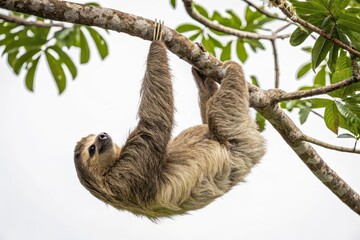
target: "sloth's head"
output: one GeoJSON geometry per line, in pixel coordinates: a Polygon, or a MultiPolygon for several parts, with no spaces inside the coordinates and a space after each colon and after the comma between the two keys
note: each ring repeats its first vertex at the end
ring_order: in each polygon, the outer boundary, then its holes
{"type": "Polygon", "coordinates": [[[118,145],[114,144],[110,136],[106,133],[101,133],[97,135],[93,134],[83,138],[78,142],[75,148],[74,159],[76,170],[81,183],[90,190],[91,185],[95,184],[100,177],[104,175],[109,167],[116,161],[119,156],[120,152],[120,148],[118,145]]]}

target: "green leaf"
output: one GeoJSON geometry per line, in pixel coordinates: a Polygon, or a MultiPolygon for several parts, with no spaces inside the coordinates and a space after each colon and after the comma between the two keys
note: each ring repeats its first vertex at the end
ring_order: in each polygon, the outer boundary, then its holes
{"type": "Polygon", "coordinates": [[[325,108],[324,117],[324,119],[325,123],[328,128],[329,129],[336,134],[338,134],[339,122],[339,114],[340,114],[335,103],[333,103],[329,105],[325,108]]]}
{"type": "Polygon", "coordinates": [[[38,53],[41,49],[39,48],[40,49],[36,49],[28,51],[21,56],[21,57],[16,60],[15,61],[13,68],[14,72],[18,75],[21,69],[25,62],[29,62],[34,55],[38,53]]]}
{"type": "Polygon", "coordinates": [[[201,42],[203,46],[207,51],[211,53],[215,56],[216,52],[215,54],[214,46],[215,47],[212,42],[208,40],[205,36],[203,36],[202,41],[203,42],[201,42]]]}
{"type": "Polygon", "coordinates": [[[239,39],[237,39],[236,47],[236,51],[238,59],[242,62],[244,63],[247,60],[248,56],[247,52],[244,45],[244,42],[239,39]]]}
{"type": "Polygon", "coordinates": [[[312,47],[302,47],[301,50],[307,53],[311,53],[312,51],[312,47]]]}
{"type": "Polygon", "coordinates": [[[330,49],[333,44],[333,43],[327,40],[321,36],[319,36],[314,45],[312,51],[312,66],[313,70],[315,70],[325,58],[330,49]]]}
{"type": "Polygon", "coordinates": [[[334,44],[331,48],[329,56],[329,62],[328,60],[327,64],[331,72],[335,72],[336,70],[337,59],[338,59],[339,46],[334,44]]]}
{"type": "Polygon", "coordinates": [[[303,43],[311,33],[311,32],[302,27],[299,27],[295,29],[295,30],[291,35],[290,40],[290,44],[293,46],[297,46],[303,43]]]}
{"type": "Polygon", "coordinates": [[[328,11],[326,7],[321,4],[320,4],[315,1],[311,1],[301,2],[297,1],[292,3],[293,7],[295,7],[297,13],[300,15],[306,14],[307,15],[316,14],[320,13],[325,14],[326,14],[326,16],[328,11]]]}
{"type": "Polygon", "coordinates": [[[336,21],[339,26],[341,26],[341,28],[348,29],[355,32],[358,32],[360,28],[360,19],[357,17],[352,16],[351,14],[344,13],[339,15],[337,21],[336,21]]]}
{"type": "Polygon", "coordinates": [[[311,70],[311,67],[312,65],[310,61],[309,63],[307,63],[301,66],[299,70],[297,72],[296,78],[299,79],[301,78],[311,70]]]}
{"type": "Polygon", "coordinates": [[[174,10],[176,7],[176,0],[171,0],[170,3],[174,10]]]}
{"type": "Polygon", "coordinates": [[[256,76],[252,75],[250,77],[252,84],[258,87],[260,87],[260,85],[256,76]]]}
{"type": "Polygon", "coordinates": [[[95,2],[88,2],[84,4],[87,5],[99,7],[101,6],[99,3],[95,2]]]}
{"type": "Polygon", "coordinates": [[[356,104],[360,105],[360,93],[353,96],[350,96],[343,99],[341,100],[344,101],[346,103],[356,105],[356,104]]]}
{"type": "Polygon", "coordinates": [[[306,100],[309,101],[311,104],[311,108],[313,109],[320,108],[324,108],[334,103],[333,102],[333,101],[328,99],[320,98],[313,98],[306,100]]]}
{"type": "Polygon", "coordinates": [[[350,0],[330,0],[330,4],[329,4],[332,10],[342,10],[346,8],[349,4],[350,0]]]}
{"type": "Polygon", "coordinates": [[[15,27],[13,26],[6,26],[6,28],[3,24],[4,22],[1,24],[0,22],[0,35],[6,34],[4,35],[6,35],[10,33],[10,31],[15,27]]]}
{"type": "Polygon", "coordinates": [[[229,9],[225,11],[230,15],[233,22],[233,24],[236,29],[240,29],[240,28],[242,24],[242,22],[238,15],[232,10],[229,9]]]}
{"type": "MultiPolygon", "coordinates": [[[[348,78],[352,76],[352,70],[351,68],[347,68],[335,72],[332,74],[330,80],[331,84],[333,84],[339,82],[348,78]]],[[[336,97],[340,98],[345,97],[346,89],[349,87],[345,87],[328,93],[329,96],[336,97]]]]}
{"type": "Polygon", "coordinates": [[[71,58],[69,57],[67,53],[65,53],[60,47],[53,45],[55,46],[50,46],[49,49],[51,49],[55,51],[58,55],[59,57],[59,61],[60,61],[66,65],[68,69],[71,74],[73,79],[75,79],[77,75],[77,69],[71,58]]]}
{"type": "Polygon", "coordinates": [[[189,39],[192,41],[196,40],[200,35],[201,33],[202,35],[202,31],[200,31],[198,32],[193,35],[189,36],[189,39]]]}
{"type": "Polygon", "coordinates": [[[54,79],[56,83],[60,94],[63,92],[66,86],[66,77],[63,69],[61,65],[60,61],[57,60],[49,51],[45,51],[46,58],[50,69],[52,73],[54,79]]]}
{"type": "Polygon", "coordinates": [[[352,8],[348,8],[346,11],[351,14],[360,14],[360,7],[350,7],[352,8]]]}
{"type": "Polygon", "coordinates": [[[358,107],[355,108],[349,107],[349,105],[344,104],[340,102],[335,102],[338,109],[341,115],[345,118],[347,126],[341,125],[341,127],[343,127],[346,129],[351,131],[355,135],[359,135],[360,129],[360,114],[357,114],[358,107]],[[355,113],[354,111],[355,109],[355,113]]]}
{"type": "Polygon", "coordinates": [[[324,64],[321,68],[321,70],[315,75],[314,82],[314,86],[325,86],[326,80],[326,75],[325,66],[324,64]]]}
{"type": "Polygon", "coordinates": [[[47,41],[40,38],[28,38],[24,37],[26,38],[19,38],[19,39],[15,41],[11,41],[6,47],[4,51],[6,52],[10,52],[21,47],[39,47],[45,44],[46,42],[47,41]]]}
{"type": "Polygon", "coordinates": [[[348,68],[352,68],[351,60],[350,58],[344,50],[340,50],[340,52],[337,62],[336,67],[336,71],[338,71],[348,68]]]}
{"type": "Polygon", "coordinates": [[[69,35],[74,34],[75,29],[73,28],[66,28],[62,29],[54,33],[54,37],[59,40],[61,40],[65,39],[69,37],[69,35]]]}
{"type": "Polygon", "coordinates": [[[297,107],[298,104],[300,100],[291,100],[284,103],[286,104],[281,106],[282,108],[286,108],[288,111],[292,111],[295,107],[297,107]]]}
{"type": "Polygon", "coordinates": [[[91,27],[86,27],[86,28],[89,32],[95,43],[99,53],[102,59],[105,59],[108,55],[108,48],[107,44],[105,40],[96,30],[91,27]]]}
{"type": "Polygon", "coordinates": [[[336,137],[338,138],[351,138],[355,139],[355,136],[347,133],[343,133],[345,134],[341,134],[336,137]]]}
{"type": "Polygon", "coordinates": [[[191,24],[183,24],[179,26],[176,29],[177,32],[182,33],[191,31],[200,30],[202,29],[198,26],[191,24]]]}
{"type": "Polygon", "coordinates": [[[87,40],[82,30],[80,30],[80,47],[81,51],[80,54],[80,63],[83,64],[88,62],[90,58],[90,50],[88,45],[87,40]]]}
{"type": "Polygon", "coordinates": [[[223,48],[222,44],[216,39],[210,35],[208,35],[209,39],[209,41],[211,41],[214,46],[219,48],[223,48]]]}
{"type": "Polygon", "coordinates": [[[265,48],[263,44],[258,40],[252,39],[243,39],[244,43],[248,43],[252,50],[255,52],[258,50],[256,49],[260,49],[264,50],[265,48]]]}
{"type": "Polygon", "coordinates": [[[342,29],[342,30],[346,36],[344,37],[346,40],[347,41],[341,40],[344,42],[349,41],[346,39],[350,39],[350,41],[353,46],[356,50],[360,50],[360,34],[357,32],[351,31],[346,29],[342,29]]]}
{"type": "Polygon", "coordinates": [[[262,15],[260,12],[256,11],[252,11],[250,7],[248,6],[247,5],[245,12],[245,19],[248,25],[249,25],[259,18],[263,16],[262,15]]]}
{"type": "Polygon", "coordinates": [[[9,65],[10,65],[13,69],[16,62],[18,53],[19,55],[19,50],[15,50],[17,51],[14,51],[10,53],[7,54],[8,59],[7,60],[9,65]]]}
{"type": "Polygon", "coordinates": [[[302,86],[300,87],[299,87],[298,91],[309,90],[316,88],[317,87],[311,86],[302,86]]]}
{"type": "Polygon", "coordinates": [[[229,41],[225,47],[223,49],[222,53],[220,57],[220,60],[223,61],[230,60],[231,58],[231,49],[232,41],[229,41]]]}
{"type": "Polygon", "coordinates": [[[299,114],[300,118],[300,123],[303,124],[305,123],[308,117],[310,112],[310,108],[308,108],[302,107],[304,108],[300,108],[299,114]]]}
{"type": "Polygon", "coordinates": [[[223,17],[219,12],[215,10],[213,13],[212,18],[211,16],[211,20],[218,21],[220,23],[222,22],[224,18],[223,17]]]}
{"type": "Polygon", "coordinates": [[[207,18],[209,18],[209,16],[207,10],[198,4],[194,3],[193,4],[194,8],[199,12],[199,14],[207,18]]]}
{"type": "Polygon", "coordinates": [[[34,82],[34,78],[36,70],[40,57],[40,56],[30,63],[32,64],[27,73],[25,78],[25,82],[27,89],[33,92],[34,82]]]}
{"type": "Polygon", "coordinates": [[[350,68],[346,68],[341,70],[340,70],[333,73],[331,79],[331,83],[333,84],[341,81],[351,77],[352,75],[352,69],[350,68]]]}
{"type": "Polygon", "coordinates": [[[265,120],[266,120],[260,113],[256,113],[256,122],[259,128],[260,133],[261,132],[265,130],[265,120]]]}

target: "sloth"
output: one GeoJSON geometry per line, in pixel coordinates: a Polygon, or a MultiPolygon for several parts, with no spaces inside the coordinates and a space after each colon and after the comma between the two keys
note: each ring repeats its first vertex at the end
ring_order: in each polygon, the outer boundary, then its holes
{"type": "Polygon", "coordinates": [[[227,192],[238,183],[242,182],[253,166],[257,164],[265,153],[264,140],[260,134],[254,121],[249,115],[249,95],[248,90],[241,67],[233,61],[223,63],[224,75],[220,89],[213,79],[205,76],[193,68],[192,72],[199,91],[199,103],[203,124],[184,130],[176,137],[172,139],[171,134],[174,123],[174,104],[171,75],[168,63],[166,46],[161,39],[163,26],[159,23],[155,23],[153,38],[149,51],[146,64],[146,69],[141,88],[141,99],[138,112],[138,123],[136,127],[130,134],[125,144],[121,147],[113,142],[111,137],[106,133],[84,137],[77,144],[75,148],[74,160],[78,177],[81,183],[92,195],[106,203],[120,210],[127,210],[136,215],[146,216],[152,220],[160,218],[183,214],[189,211],[202,208],[227,192]]]}

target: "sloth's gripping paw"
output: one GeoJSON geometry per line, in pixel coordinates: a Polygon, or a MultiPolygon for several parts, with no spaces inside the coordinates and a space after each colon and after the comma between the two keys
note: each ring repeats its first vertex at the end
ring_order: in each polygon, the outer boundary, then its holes
{"type": "Polygon", "coordinates": [[[203,75],[193,67],[192,68],[192,73],[193,75],[201,97],[210,97],[215,93],[217,92],[218,88],[218,86],[216,82],[211,78],[207,77],[203,75]]]}

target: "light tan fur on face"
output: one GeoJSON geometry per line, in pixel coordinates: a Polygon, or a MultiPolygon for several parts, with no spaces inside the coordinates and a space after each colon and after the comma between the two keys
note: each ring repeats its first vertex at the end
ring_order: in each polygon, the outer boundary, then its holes
{"type": "Polygon", "coordinates": [[[219,89],[212,79],[202,75],[193,68],[193,74],[199,90],[200,106],[203,124],[187,129],[171,140],[171,133],[174,123],[174,107],[171,77],[164,43],[157,40],[161,26],[157,25],[155,31],[155,41],[151,44],[147,61],[147,68],[143,81],[141,92],[141,99],[138,116],[139,120],[137,127],[131,133],[122,148],[112,143],[111,147],[103,148],[103,152],[97,151],[91,157],[88,152],[90,146],[94,144],[101,148],[100,136],[91,135],[80,140],[75,149],[75,164],[80,181],[94,196],[118,209],[127,210],[137,215],[143,215],[153,219],[181,214],[204,207],[215,199],[228,191],[235,185],[242,182],[253,166],[257,164],[265,153],[264,140],[261,136],[254,121],[249,117],[249,95],[241,67],[232,61],[224,64],[225,76],[219,89]]]}

